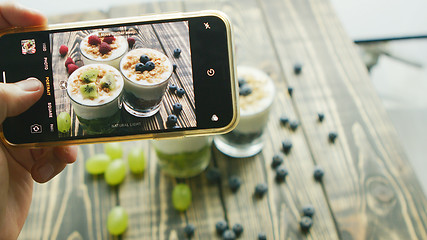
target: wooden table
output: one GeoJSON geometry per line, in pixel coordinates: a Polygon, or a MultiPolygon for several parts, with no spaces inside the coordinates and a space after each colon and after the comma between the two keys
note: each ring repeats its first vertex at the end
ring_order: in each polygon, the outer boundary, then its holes
{"type": "Polygon", "coordinates": [[[215,223],[225,218],[230,225],[241,223],[245,229],[241,239],[257,239],[258,232],[265,232],[270,239],[427,239],[427,201],[403,150],[396,133],[371,83],[366,70],[352,42],[345,33],[328,0],[235,0],[231,1],[187,0],[133,5],[113,8],[106,12],[94,12],[49,18],[51,22],[63,22],[175,11],[189,11],[205,9],[220,9],[230,16],[234,25],[237,63],[255,66],[265,71],[274,79],[278,91],[265,136],[265,146],[261,154],[248,159],[230,159],[214,149],[210,167],[218,167],[222,173],[221,184],[208,184],[205,174],[184,181],[193,190],[193,203],[185,213],[176,212],[171,203],[171,192],[177,180],[163,175],[156,164],[156,158],[148,140],[123,144],[126,149],[139,147],[145,150],[148,161],[147,170],[142,178],[128,174],[124,183],[118,188],[109,187],[101,177],[88,176],[83,167],[86,157],[103,150],[101,145],[80,146],[78,161],[49,183],[35,186],[31,210],[20,239],[116,239],[108,234],[106,227],[107,214],[114,205],[122,205],[130,214],[129,229],[120,239],[185,239],[183,228],[189,222],[196,226],[195,239],[220,239],[215,233],[215,223]],[[289,171],[287,181],[279,184],[274,181],[275,173],[270,166],[274,154],[281,154],[281,141],[291,139],[294,147],[285,158],[284,165],[289,171]],[[308,234],[302,234],[298,223],[301,218],[301,208],[308,203],[315,207],[314,225],[308,234]],[[282,114],[302,123],[295,132],[281,125],[279,119],[282,114]],[[252,198],[256,183],[267,183],[270,189],[263,199],[252,198]],[[244,181],[237,194],[230,191],[227,179],[233,175],[239,176],[244,181]],[[326,170],[322,184],[313,180],[313,170],[317,164],[326,170]],[[293,73],[293,65],[297,62],[304,63],[302,73],[298,75],[293,73]],[[332,131],[339,133],[335,145],[328,142],[328,134],[332,131]],[[319,112],[325,113],[325,120],[321,123],[316,119],[319,112]],[[293,97],[288,94],[287,87],[293,87],[293,97]]]}

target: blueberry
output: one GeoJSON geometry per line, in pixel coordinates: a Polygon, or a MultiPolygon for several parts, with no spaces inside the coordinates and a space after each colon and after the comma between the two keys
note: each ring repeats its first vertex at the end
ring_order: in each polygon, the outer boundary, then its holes
{"type": "Polygon", "coordinates": [[[245,79],[244,78],[240,78],[239,77],[238,82],[239,87],[241,87],[247,83],[245,79]]]}
{"type": "Polygon", "coordinates": [[[314,207],[311,205],[306,205],[308,206],[304,206],[302,209],[303,213],[304,216],[311,217],[314,215],[315,211],[314,207]]]}
{"type": "Polygon", "coordinates": [[[291,98],[293,94],[293,87],[288,87],[288,92],[290,96],[291,98]]]}
{"type": "Polygon", "coordinates": [[[268,190],[268,186],[266,184],[262,183],[258,184],[257,184],[255,188],[255,195],[258,197],[263,197],[264,195],[268,190]]]}
{"type": "Polygon", "coordinates": [[[289,123],[289,118],[286,116],[284,115],[280,117],[280,121],[283,126],[284,124],[284,126],[289,123]]]}
{"type": "Polygon", "coordinates": [[[177,64],[173,64],[173,71],[175,72],[177,68],[177,64]]]}
{"type": "Polygon", "coordinates": [[[142,72],[146,70],[145,65],[142,63],[137,63],[135,66],[135,71],[138,71],[142,72]]]}
{"type": "Polygon", "coordinates": [[[140,58],[140,62],[144,64],[145,64],[149,61],[152,60],[146,55],[141,55],[140,58]]]}
{"type": "Polygon", "coordinates": [[[174,84],[170,84],[169,86],[169,90],[174,93],[177,89],[177,86],[174,84]]]}
{"type": "Polygon", "coordinates": [[[313,222],[311,218],[306,216],[303,216],[300,221],[300,227],[303,232],[305,232],[309,231],[309,230],[312,226],[313,222]]]}
{"type": "Polygon", "coordinates": [[[267,240],[267,237],[265,233],[259,233],[258,236],[258,240],[267,240]]]}
{"type": "Polygon", "coordinates": [[[167,117],[166,125],[169,127],[174,127],[176,125],[177,121],[177,116],[172,114],[167,117]]]}
{"type": "Polygon", "coordinates": [[[282,142],[282,147],[283,151],[286,155],[290,153],[288,152],[290,152],[292,147],[292,143],[291,140],[285,140],[283,141],[282,142]]]}
{"type": "Polygon", "coordinates": [[[288,174],[288,170],[284,168],[278,168],[276,171],[276,181],[280,182],[285,181],[286,177],[288,174]]]}
{"type": "Polygon", "coordinates": [[[252,93],[252,88],[246,84],[243,85],[243,86],[239,88],[239,95],[246,96],[247,96],[252,93]]]}
{"type": "Polygon", "coordinates": [[[174,103],[173,106],[173,111],[176,115],[180,114],[180,113],[182,110],[182,105],[179,103],[174,103]]]}
{"type": "Polygon", "coordinates": [[[325,116],[324,115],[323,113],[318,113],[318,121],[321,122],[323,121],[325,116]]]}
{"type": "Polygon", "coordinates": [[[178,58],[179,57],[181,53],[181,49],[177,48],[175,49],[173,54],[175,58],[178,58]]]}
{"type": "Polygon", "coordinates": [[[271,167],[275,169],[276,168],[283,163],[283,159],[279,154],[275,154],[277,155],[274,155],[272,160],[271,167]]]}
{"type": "Polygon", "coordinates": [[[335,132],[331,132],[328,134],[328,138],[331,143],[335,143],[335,141],[338,136],[339,135],[335,132]]]}
{"type": "Polygon", "coordinates": [[[239,177],[235,176],[231,176],[228,181],[229,182],[229,186],[232,191],[232,192],[236,192],[240,187],[241,185],[241,181],[239,177]]]}
{"type": "Polygon", "coordinates": [[[182,97],[185,93],[185,90],[182,88],[178,88],[176,92],[178,96],[178,97],[182,97]]]}
{"type": "Polygon", "coordinates": [[[227,222],[223,220],[221,220],[217,222],[215,226],[216,228],[217,233],[220,235],[222,235],[228,228],[227,222]]]}
{"type": "Polygon", "coordinates": [[[302,64],[300,63],[295,63],[294,66],[294,73],[296,74],[300,74],[302,70],[302,64]]]}
{"type": "Polygon", "coordinates": [[[192,224],[188,224],[184,229],[184,231],[187,236],[188,237],[192,237],[194,234],[195,230],[195,226],[192,224]]]}
{"type": "Polygon", "coordinates": [[[315,180],[320,182],[320,180],[321,182],[324,175],[324,171],[323,168],[322,168],[318,166],[316,166],[314,170],[313,177],[314,175],[315,180]]]}
{"type": "Polygon", "coordinates": [[[208,182],[213,183],[218,183],[220,181],[221,177],[221,171],[220,173],[219,169],[215,168],[209,168],[206,173],[206,177],[208,181],[208,182]]]}
{"type": "Polygon", "coordinates": [[[154,62],[150,61],[146,62],[145,66],[146,70],[150,71],[154,69],[155,67],[155,66],[154,62]]]}
{"type": "Polygon", "coordinates": [[[234,232],[230,230],[226,230],[225,232],[224,230],[223,236],[222,234],[224,240],[235,240],[236,238],[236,236],[234,232]]]}
{"type": "Polygon", "coordinates": [[[233,225],[232,229],[236,236],[237,237],[238,237],[243,233],[244,229],[242,225],[238,223],[237,223],[233,225]]]}
{"type": "Polygon", "coordinates": [[[293,131],[294,131],[298,128],[299,124],[298,121],[294,120],[293,122],[292,120],[289,124],[290,129],[293,131]]]}

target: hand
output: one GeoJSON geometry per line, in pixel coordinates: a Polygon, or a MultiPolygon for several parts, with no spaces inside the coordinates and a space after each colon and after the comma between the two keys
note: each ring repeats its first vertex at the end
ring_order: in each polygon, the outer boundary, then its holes
{"type": "MultiPolygon", "coordinates": [[[[21,231],[28,213],[32,197],[33,183],[33,179],[40,183],[47,182],[64,169],[67,164],[72,163],[76,160],[77,148],[73,146],[42,148],[37,149],[15,148],[7,146],[0,142],[0,239],[16,239],[21,231]]],[[[38,80],[34,78],[29,79],[12,84],[8,84],[0,83],[0,125],[8,117],[19,115],[35,103],[42,96],[44,89],[43,84],[38,80]]],[[[36,12],[11,4],[0,4],[0,30],[9,27],[21,27],[46,24],[46,18],[42,15],[36,12]]]]}

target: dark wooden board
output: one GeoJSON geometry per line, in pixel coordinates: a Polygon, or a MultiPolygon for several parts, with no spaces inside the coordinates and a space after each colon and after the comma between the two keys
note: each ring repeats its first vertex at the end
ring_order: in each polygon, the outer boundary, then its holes
{"type": "Polygon", "coordinates": [[[235,33],[236,57],[236,65],[245,65],[258,68],[268,73],[274,81],[276,86],[276,97],[264,138],[265,146],[262,153],[254,157],[245,159],[232,159],[216,151],[217,162],[224,175],[221,188],[223,192],[226,212],[230,226],[236,223],[241,223],[245,228],[244,239],[253,239],[261,232],[265,232],[268,239],[296,239],[304,237],[299,228],[302,207],[311,204],[316,208],[317,212],[314,218],[315,223],[309,237],[316,239],[337,239],[336,231],[321,185],[315,183],[312,177],[313,161],[301,131],[293,132],[279,124],[279,117],[286,114],[292,121],[297,118],[281,74],[280,67],[275,58],[274,49],[268,40],[268,34],[262,21],[262,13],[259,8],[256,1],[194,1],[186,1],[186,11],[209,9],[217,9],[225,12],[231,19],[235,33]],[[290,173],[286,183],[275,183],[275,172],[270,165],[274,154],[281,154],[285,159],[284,165],[290,173]],[[234,194],[228,188],[228,178],[233,175],[241,177],[243,184],[238,192],[234,194]],[[268,195],[261,200],[253,197],[255,186],[259,183],[267,183],[269,188],[268,195]],[[286,139],[291,139],[295,147],[289,155],[285,156],[281,150],[281,142],[286,139]]]}
{"type": "Polygon", "coordinates": [[[268,2],[258,1],[264,12],[269,34],[272,36],[277,59],[281,64],[287,84],[294,87],[294,103],[301,119],[303,129],[316,164],[323,166],[326,172],[324,187],[333,213],[338,223],[340,236],[345,239],[426,239],[427,225],[426,198],[411,168],[393,127],[371,83],[366,70],[352,42],[345,33],[328,1],[294,0],[268,2]],[[298,61],[304,64],[302,74],[297,76],[293,74],[292,65],[298,61]],[[328,134],[331,130],[337,132],[339,137],[335,145],[328,143],[328,134]],[[326,121],[320,125],[316,120],[316,112],[324,112],[326,121]],[[278,9],[282,9],[281,14],[271,14],[278,9]]]}
{"type": "Polygon", "coordinates": [[[78,161],[74,164],[69,166],[58,176],[48,183],[44,184],[35,184],[33,199],[28,218],[20,235],[19,239],[111,239],[115,239],[107,232],[106,225],[108,211],[117,204],[116,198],[117,194],[117,190],[107,185],[103,179],[103,176],[91,176],[86,173],[84,169],[84,162],[87,157],[103,151],[102,145],[87,145],[79,148],[78,161]]]}
{"type": "MultiPolygon", "coordinates": [[[[81,145],[77,162],[47,184],[36,184],[30,213],[19,239],[115,239],[106,231],[106,215],[113,206],[120,205],[128,210],[130,218],[129,229],[120,239],[186,239],[182,229],[189,222],[196,226],[196,239],[222,239],[215,234],[215,223],[225,218],[231,227],[235,222],[243,224],[245,231],[241,239],[256,239],[258,232],[265,231],[270,239],[426,239],[426,199],[407,160],[396,134],[378,98],[355,48],[347,37],[327,0],[277,0],[273,1],[249,0],[220,1],[188,0],[137,4],[113,8],[107,12],[94,12],[49,18],[49,22],[58,22],[141,15],[154,13],[216,9],[224,11],[232,19],[236,48],[236,63],[256,67],[266,72],[275,82],[277,92],[264,138],[265,146],[261,154],[251,158],[239,159],[228,158],[214,148],[210,167],[218,167],[222,173],[221,184],[208,184],[205,174],[184,181],[168,177],[162,174],[156,163],[157,159],[149,141],[137,141],[124,143],[125,152],[133,148],[143,148],[147,159],[147,169],[143,176],[128,174],[123,184],[118,189],[107,186],[102,176],[94,177],[84,172],[84,160],[95,153],[103,151],[102,145],[81,145]],[[189,183],[193,193],[193,204],[184,214],[174,210],[170,198],[173,186],[179,182],[189,183]],[[298,222],[301,217],[301,207],[311,203],[316,209],[313,228],[307,235],[300,232],[298,222]],[[275,173],[270,166],[273,154],[284,156],[284,166],[290,171],[286,182],[275,183],[275,173]],[[284,115],[300,122],[301,126],[295,132],[279,123],[279,117],[284,115]],[[231,193],[228,184],[228,177],[238,175],[244,182],[237,193],[231,193]],[[265,182],[269,188],[267,195],[260,200],[253,197],[255,184],[265,182]],[[321,165],[326,173],[323,183],[315,182],[312,175],[315,165],[321,165]],[[281,151],[281,140],[292,139],[293,147],[288,156],[281,151]],[[339,135],[336,144],[328,143],[327,135],[330,131],[336,131],[339,135]],[[304,65],[301,75],[293,74],[293,64],[301,61],[304,65]],[[317,112],[323,112],[326,116],[323,124],[317,121],[317,112]],[[293,98],[287,92],[288,87],[294,87],[293,98]]],[[[144,38],[148,44],[161,35],[168,39],[173,31],[166,25],[154,26],[144,38]]],[[[189,77],[181,66],[170,81],[190,89],[183,80],[189,77]]],[[[185,100],[187,109],[195,109],[188,95],[181,99],[169,96],[167,104],[185,100]]],[[[173,59],[177,64],[188,66],[188,58],[173,59]]],[[[160,114],[169,114],[170,109],[164,106],[160,114]]],[[[170,43],[157,41],[161,49],[170,43]]],[[[167,54],[176,46],[170,45],[165,48],[167,54]]]]}
{"type": "MultiPolygon", "coordinates": [[[[144,175],[143,179],[128,178],[127,182],[121,186],[119,193],[120,204],[129,208],[131,221],[124,239],[186,239],[183,229],[189,223],[195,225],[196,230],[194,239],[216,239],[215,230],[215,222],[223,218],[224,214],[218,188],[207,184],[205,174],[183,181],[191,187],[193,196],[191,207],[184,213],[176,211],[172,206],[171,195],[173,188],[178,180],[163,175],[156,163],[157,159],[149,141],[144,141],[143,146],[146,151],[150,165],[144,175]]],[[[186,90],[185,98],[193,99],[193,105],[187,104],[182,106],[194,110],[194,94],[192,87],[186,79],[192,78],[189,74],[189,52],[184,52],[185,48],[190,50],[188,40],[178,39],[172,33],[171,25],[154,25],[153,27],[168,55],[173,55],[173,50],[177,47],[183,50],[180,57],[173,60],[178,66],[175,76],[171,81],[186,90]]],[[[124,14],[127,10],[130,14],[141,14],[153,12],[157,13],[171,11],[182,11],[182,4],[178,2],[169,2],[138,5],[139,7],[113,9],[112,13],[124,14]]],[[[184,100],[176,97],[170,101],[180,101],[184,100]]],[[[160,111],[171,111],[165,107],[160,111]]],[[[181,25],[184,29],[186,26],[181,25]]]]}

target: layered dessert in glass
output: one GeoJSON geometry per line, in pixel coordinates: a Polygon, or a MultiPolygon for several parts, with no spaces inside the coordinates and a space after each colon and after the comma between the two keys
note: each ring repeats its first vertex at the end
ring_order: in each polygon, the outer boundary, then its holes
{"type": "Polygon", "coordinates": [[[85,65],[99,63],[107,64],[119,69],[119,64],[121,59],[128,50],[128,43],[126,38],[108,31],[99,31],[91,34],[85,37],[80,43],[80,50],[82,54],[83,58],[82,59],[85,65]]]}
{"type": "Polygon", "coordinates": [[[212,138],[205,136],[199,137],[191,137],[178,139],[156,140],[152,141],[152,144],[155,150],[158,160],[158,164],[164,173],[173,177],[184,178],[196,176],[205,170],[209,163],[211,154],[211,146],[212,138]]]}
{"type": "Polygon", "coordinates": [[[172,63],[166,55],[154,49],[140,48],[128,52],[122,59],[120,63],[120,70],[124,77],[124,84],[123,101],[125,109],[131,114],[138,117],[149,117],[155,114],[159,111],[161,101],[164,95],[173,71],[172,63]]]}
{"type": "Polygon", "coordinates": [[[109,65],[103,64],[90,64],[77,69],[69,77],[67,85],[67,92],[74,110],[82,127],[89,133],[107,133],[113,131],[112,125],[119,123],[120,119],[121,99],[121,95],[124,85],[123,77],[117,69],[109,65]]]}
{"type": "Polygon", "coordinates": [[[247,157],[252,156],[260,152],[263,146],[262,137],[264,128],[267,123],[270,109],[274,99],[275,91],[273,80],[264,72],[255,68],[244,66],[237,66],[237,72],[239,83],[239,95],[240,121],[234,130],[226,134],[215,137],[214,142],[218,149],[225,154],[234,157],[247,157]]]}

